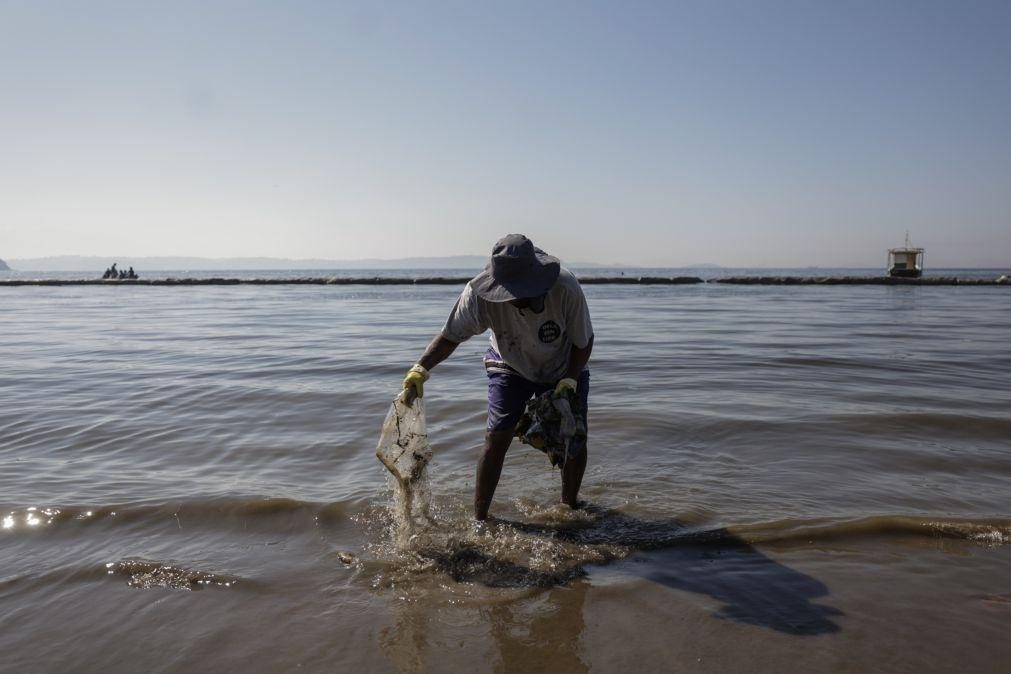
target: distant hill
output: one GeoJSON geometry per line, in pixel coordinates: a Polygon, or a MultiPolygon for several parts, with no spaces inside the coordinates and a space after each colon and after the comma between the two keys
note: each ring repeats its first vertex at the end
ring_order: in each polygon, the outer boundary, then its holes
{"type": "Polygon", "coordinates": [[[10,268],[1,258],[0,260],[0,271],[5,271],[10,270],[10,268]]]}
{"type": "MultiPolygon", "coordinates": [[[[87,271],[102,272],[114,262],[124,269],[132,265],[138,272],[149,271],[219,271],[242,270],[282,270],[413,269],[426,270],[441,269],[480,270],[488,263],[488,256],[466,255],[441,257],[415,257],[392,259],[381,259],[373,258],[353,260],[315,259],[296,259],[260,257],[214,258],[193,257],[79,256],[61,256],[19,259],[11,261],[19,271],[60,272],[72,272],[87,271]]],[[[594,263],[575,262],[568,265],[577,268],[600,267],[594,263]]]]}

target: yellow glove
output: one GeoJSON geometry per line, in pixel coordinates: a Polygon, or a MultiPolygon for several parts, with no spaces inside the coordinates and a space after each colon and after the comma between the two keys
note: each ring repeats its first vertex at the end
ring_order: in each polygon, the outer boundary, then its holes
{"type": "Polygon", "coordinates": [[[408,372],[403,382],[403,389],[408,390],[413,389],[413,393],[418,399],[423,397],[423,383],[428,380],[430,376],[428,370],[419,364],[415,364],[408,372]]]}
{"type": "Polygon", "coordinates": [[[555,395],[561,395],[565,390],[569,390],[576,394],[577,388],[577,381],[572,378],[562,378],[556,385],[554,391],[555,395]]]}

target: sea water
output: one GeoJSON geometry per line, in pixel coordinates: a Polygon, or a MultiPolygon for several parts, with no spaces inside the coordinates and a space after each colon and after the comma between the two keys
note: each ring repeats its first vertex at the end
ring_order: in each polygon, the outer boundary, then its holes
{"type": "Polygon", "coordinates": [[[390,490],[374,451],[384,416],[405,372],[446,318],[458,287],[28,287],[0,289],[0,671],[507,671],[612,671],[621,667],[702,671],[1000,671],[1011,656],[1007,633],[1011,620],[1011,291],[1002,287],[734,287],[706,284],[664,287],[587,286],[596,335],[589,417],[589,462],[579,512],[559,505],[560,479],[541,452],[517,443],[510,450],[487,525],[472,521],[474,473],[485,424],[484,336],[463,344],[426,384],[432,522],[408,546],[394,546],[390,490]]]}

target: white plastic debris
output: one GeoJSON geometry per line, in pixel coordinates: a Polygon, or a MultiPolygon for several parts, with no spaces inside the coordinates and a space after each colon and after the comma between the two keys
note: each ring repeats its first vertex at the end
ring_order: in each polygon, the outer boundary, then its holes
{"type": "Polygon", "coordinates": [[[407,486],[411,485],[423,477],[425,467],[432,457],[432,450],[428,441],[423,398],[415,399],[410,406],[399,395],[393,402],[387,415],[376,450],[377,457],[401,484],[407,486]]]}
{"type": "Polygon", "coordinates": [[[430,496],[426,467],[432,457],[432,450],[428,440],[423,399],[417,398],[410,405],[404,396],[398,396],[393,402],[387,415],[376,450],[376,455],[392,475],[394,488],[393,512],[396,522],[397,538],[400,544],[405,544],[416,530],[430,522],[429,506],[430,496]]]}

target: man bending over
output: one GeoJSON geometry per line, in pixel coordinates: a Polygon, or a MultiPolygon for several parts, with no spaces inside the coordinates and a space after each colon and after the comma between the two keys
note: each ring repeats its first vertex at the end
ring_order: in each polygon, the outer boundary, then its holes
{"type": "MultiPolygon", "coordinates": [[[[474,503],[476,520],[486,519],[516,425],[529,399],[551,389],[559,393],[568,388],[576,393],[587,410],[589,379],[587,365],[593,345],[592,325],[583,290],[574,275],[560,266],[558,259],[544,253],[523,235],[512,234],[495,243],[489,265],[465,286],[441,332],[435,336],[417,363],[409,371],[402,385],[420,397],[431,370],[448,357],[461,342],[490,329],[490,346],[483,357],[488,379],[488,417],[484,444],[477,467],[474,503]]],[[[579,507],[578,493],[586,466],[587,454],[585,441],[571,447],[562,469],[562,502],[573,508],[579,507]]]]}

